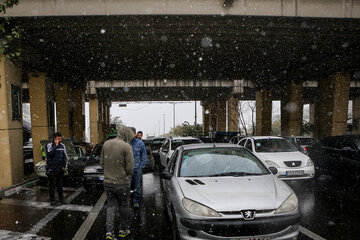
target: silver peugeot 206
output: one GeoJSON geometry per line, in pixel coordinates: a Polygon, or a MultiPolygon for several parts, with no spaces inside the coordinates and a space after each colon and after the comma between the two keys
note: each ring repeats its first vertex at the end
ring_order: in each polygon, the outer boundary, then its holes
{"type": "Polygon", "coordinates": [[[301,217],[297,197],[291,188],[284,182],[276,177],[276,168],[267,168],[262,162],[246,149],[232,144],[198,144],[194,145],[185,145],[176,149],[161,177],[167,205],[167,211],[172,222],[172,231],[173,239],[225,239],[229,240],[246,239],[266,240],[271,239],[297,239],[299,222],[301,217]]]}

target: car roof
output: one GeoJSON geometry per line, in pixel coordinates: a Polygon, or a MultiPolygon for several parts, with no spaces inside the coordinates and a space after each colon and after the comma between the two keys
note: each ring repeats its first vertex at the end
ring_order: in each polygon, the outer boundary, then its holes
{"type": "Polygon", "coordinates": [[[283,137],[273,136],[253,136],[248,138],[253,138],[254,140],[263,139],[285,139],[283,137]]]}
{"type": "Polygon", "coordinates": [[[316,139],[314,137],[310,136],[281,136],[284,138],[307,138],[316,139]]]}
{"type": "Polygon", "coordinates": [[[200,139],[193,137],[188,137],[190,136],[186,137],[173,137],[168,139],[175,140],[185,140],[189,139],[193,140],[193,139],[197,140],[201,140],[200,139]]]}
{"type": "Polygon", "coordinates": [[[180,146],[185,150],[197,149],[212,148],[222,148],[226,147],[239,148],[244,148],[236,144],[224,143],[204,143],[202,144],[191,144],[180,146]]]}

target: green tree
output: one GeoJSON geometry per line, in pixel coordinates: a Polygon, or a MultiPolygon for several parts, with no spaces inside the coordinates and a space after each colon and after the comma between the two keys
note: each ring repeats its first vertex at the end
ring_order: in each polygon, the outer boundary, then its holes
{"type": "MultiPolygon", "coordinates": [[[[7,58],[14,59],[20,57],[21,53],[21,49],[17,43],[19,42],[21,36],[20,27],[13,22],[11,18],[7,17],[1,17],[0,20],[0,54],[2,54],[7,58]]],[[[7,10],[7,9],[11,8],[19,3],[19,0],[4,0],[0,5],[0,14],[5,14],[7,10]]]]}
{"type": "Polygon", "coordinates": [[[191,125],[187,122],[185,122],[180,125],[178,125],[171,129],[170,134],[176,136],[192,136],[201,135],[202,133],[202,125],[198,124],[195,126],[196,125],[191,125]]]}

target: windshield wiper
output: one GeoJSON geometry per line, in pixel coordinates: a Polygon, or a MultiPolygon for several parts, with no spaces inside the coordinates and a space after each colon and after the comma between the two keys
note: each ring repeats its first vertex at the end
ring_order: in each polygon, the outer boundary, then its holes
{"type": "Polygon", "coordinates": [[[239,172],[228,172],[224,173],[221,173],[207,176],[209,177],[224,176],[232,176],[236,177],[241,176],[245,176],[258,175],[262,175],[264,174],[255,173],[239,172]]]}

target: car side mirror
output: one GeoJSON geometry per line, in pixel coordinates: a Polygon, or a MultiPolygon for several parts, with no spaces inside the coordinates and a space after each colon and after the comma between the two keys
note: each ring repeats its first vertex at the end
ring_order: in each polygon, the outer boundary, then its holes
{"type": "Polygon", "coordinates": [[[163,179],[170,180],[172,178],[172,174],[170,174],[168,170],[164,170],[161,174],[161,178],[163,179]]]}
{"type": "Polygon", "coordinates": [[[278,172],[277,168],[273,167],[269,167],[269,170],[273,173],[271,174],[276,175],[278,172]]]}

